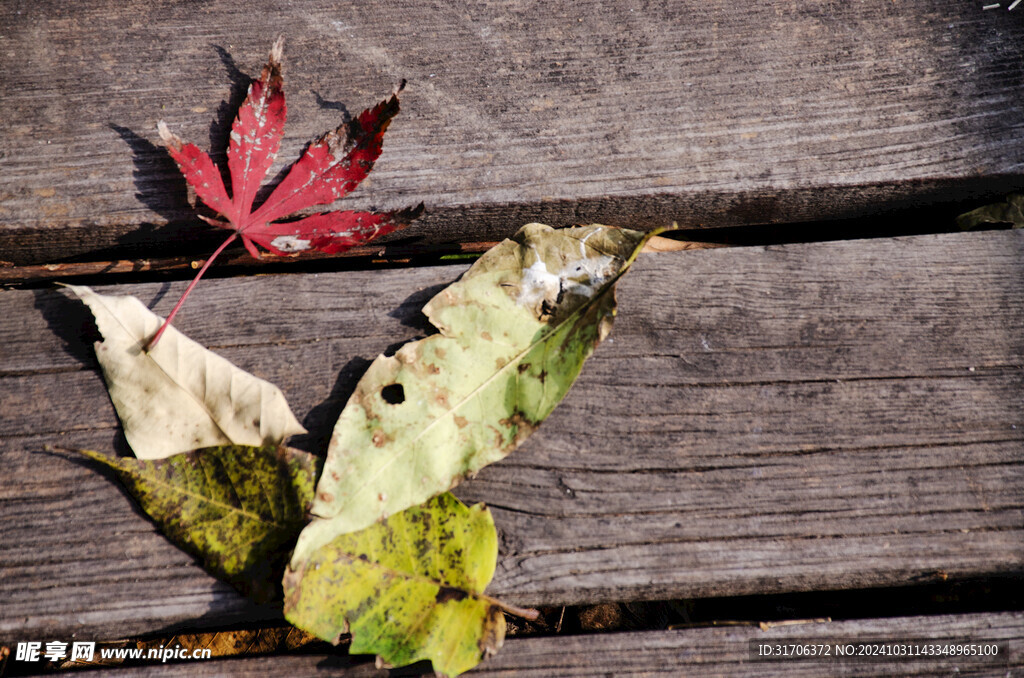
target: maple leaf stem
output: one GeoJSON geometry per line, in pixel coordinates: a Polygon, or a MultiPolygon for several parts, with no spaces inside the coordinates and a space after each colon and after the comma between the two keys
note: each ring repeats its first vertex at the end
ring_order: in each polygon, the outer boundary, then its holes
{"type": "Polygon", "coordinates": [[[203,275],[213,262],[219,255],[239,234],[233,231],[229,237],[217,248],[207,260],[187,287],[174,307],[168,315],[159,329],[143,348],[147,353],[153,349],[166,329],[170,324],[195,286],[196,286],[203,275]]]}

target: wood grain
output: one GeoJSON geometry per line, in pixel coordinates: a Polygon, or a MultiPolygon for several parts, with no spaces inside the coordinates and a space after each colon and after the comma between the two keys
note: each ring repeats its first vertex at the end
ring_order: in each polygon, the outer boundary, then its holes
{"type": "MultiPolygon", "coordinates": [[[[587,365],[567,399],[520,450],[458,489],[462,497],[489,503],[501,533],[501,557],[491,593],[521,604],[561,604],[905,585],[947,576],[1010,575],[1024,571],[1024,231],[1005,231],[804,245],[723,249],[644,255],[620,285],[617,327],[587,365]]],[[[89,317],[83,306],[57,290],[1,290],[0,406],[0,640],[84,632],[104,638],[176,626],[207,626],[275,616],[275,609],[255,610],[163,539],[110,481],[87,464],[42,452],[45,444],[124,450],[117,422],[91,355],[89,317]]],[[[205,281],[180,316],[179,329],[257,375],[279,384],[310,433],[295,444],[319,451],[357,378],[377,353],[428,331],[418,308],[465,268],[452,266],[370,272],[245,277],[205,281]]],[[[183,284],[157,283],[104,288],[105,292],[134,293],[161,313],[170,308],[183,284]]]]}
{"type": "MultiPolygon", "coordinates": [[[[762,630],[755,627],[731,627],[534,638],[508,638],[502,651],[465,675],[493,678],[528,678],[614,676],[674,676],[699,674],[718,676],[793,676],[813,678],[824,675],[861,676],[1015,675],[1024,670],[1024,613],[1006,613],[878,619],[776,626],[762,630]],[[821,661],[801,660],[755,661],[750,658],[750,643],[785,644],[830,643],[851,644],[879,640],[893,642],[915,640],[938,644],[977,643],[998,645],[1000,654],[997,658],[936,658],[821,661]]],[[[126,678],[133,676],[174,676],[186,665],[190,675],[201,676],[330,675],[348,678],[383,678],[392,674],[359,657],[318,654],[305,656],[267,657],[189,662],[185,664],[129,668],[98,672],[97,677],[126,678]]]]}
{"type": "Polygon", "coordinates": [[[346,204],[358,208],[396,208],[426,202],[428,215],[390,241],[432,243],[500,240],[530,220],[556,224],[597,222],[637,227],[785,222],[875,214],[898,207],[996,197],[1023,184],[1024,28],[1013,14],[958,0],[922,0],[912,3],[753,3],[740,11],[730,0],[533,2],[488,0],[463,7],[403,0],[214,1],[194,6],[132,0],[43,1],[0,4],[0,72],[4,72],[5,114],[0,122],[0,259],[25,265],[77,257],[92,260],[204,254],[222,237],[190,216],[184,183],[156,139],[156,121],[222,156],[235,107],[278,33],[286,36],[286,83],[290,115],[278,168],[295,157],[306,142],[378,100],[403,78],[410,82],[375,173],[346,204]]]}

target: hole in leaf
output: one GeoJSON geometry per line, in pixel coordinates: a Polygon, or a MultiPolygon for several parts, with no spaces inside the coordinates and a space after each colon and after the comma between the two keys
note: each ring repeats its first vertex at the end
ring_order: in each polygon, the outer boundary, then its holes
{"type": "Polygon", "coordinates": [[[405,397],[404,390],[401,384],[396,383],[386,386],[381,389],[381,396],[388,404],[399,404],[405,401],[405,397]]]}

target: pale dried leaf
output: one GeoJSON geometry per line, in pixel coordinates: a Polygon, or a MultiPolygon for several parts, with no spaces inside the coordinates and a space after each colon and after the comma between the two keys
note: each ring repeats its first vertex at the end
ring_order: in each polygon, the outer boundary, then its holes
{"type": "Polygon", "coordinates": [[[104,341],[95,343],[96,354],[103,371],[111,399],[121,420],[128,443],[139,458],[156,459],[201,448],[232,444],[253,446],[276,445],[288,437],[306,432],[291,412],[282,392],[277,387],[242,370],[171,327],[158,345],[148,352],[142,348],[163,321],[134,297],[101,295],[84,286],[68,286],[92,311],[104,341]]]}
{"type": "Polygon", "coordinates": [[[654,236],[648,239],[641,251],[643,253],[649,253],[683,251],[702,249],[719,248],[725,246],[718,243],[696,241],[680,240],[658,236],[654,236]]]}

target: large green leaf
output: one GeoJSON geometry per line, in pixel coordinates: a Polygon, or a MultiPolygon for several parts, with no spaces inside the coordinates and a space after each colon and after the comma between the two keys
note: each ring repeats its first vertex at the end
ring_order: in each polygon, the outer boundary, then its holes
{"type": "Polygon", "coordinates": [[[275,386],[246,372],[170,327],[156,347],[148,352],[142,349],[162,323],[162,319],[151,312],[136,297],[100,295],[87,287],[70,285],[70,289],[91,309],[103,339],[95,347],[111,399],[122,422],[126,440],[139,458],[154,459],[216,445],[277,445],[289,436],[306,432],[292,413],[281,391],[275,386]]]}
{"type": "Polygon", "coordinates": [[[467,475],[507,455],[541,423],[564,397],[597,344],[608,334],[615,311],[614,284],[628,268],[648,236],[639,232],[597,225],[558,230],[531,223],[479,259],[460,280],[439,293],[424,307],[424,313],[441,333],[403,346],[393,357],[378,357],[363,376],[336,424],[312,511],[317,518],[301,534],[292,562],[294,567],[337,534],[358,530],[452,487],[467,475]]]}
{"type": "Polygon", "coordinates": [[[266,600],[274,596],[290,545],[305,524],[319,465],[319,458],[300,450],[274,446],[260,447],[225,446],[209,448],[152,461],[110,456],[91,451],[81,451],[87,456],[111,468],[145,511],[171,541],[200,558],[210,572],[232,583],[258,600],[266,600]]]}
{"type": "Polygon", "coordinates": [[[286,618],[293,624],[325,640],[337,642],[342,633],[352,633],[350,654],[376,654],[392,666],[403,666],[428,658],[437,672],[452,676],[471,669],[483,657],[497,652],[504,638],[505,622],[500,607],[481,593],[494,575],[497,553],[497,536],[489,511],[481,504],[468,508],[447,492],[418,507],[408,509],[362,531],[341,535],[319,550],[296,571],[289,570],[284,579],[286,618]]]}

